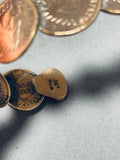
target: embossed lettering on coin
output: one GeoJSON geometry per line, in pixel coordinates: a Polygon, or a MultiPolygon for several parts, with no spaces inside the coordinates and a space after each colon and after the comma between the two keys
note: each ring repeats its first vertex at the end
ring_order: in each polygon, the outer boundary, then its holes
{"type": "Polygon", "coordinates": [[[38,7],[40,12],[41,21],[40,22],[40,30],[48,34],[57,35],[68,35],[76,33],[85,29],[95,20],[101,8],[101,0],[34,0],[38,7]]]}
{"type": "Polygon", "coordinates": [[[64,99],[66,97],[68,88],[66,80],[63,74],[58,70],[54,68],[51,68],[43,72],[37,76],[32,79],[35,86],[36,90],[38,93],[43,95],[54,99],[58,101],[60,101],[64,99]]]}
{"type": "Polygon", "coordinates": [[[120,0],[102,0],[102,10],[104,10],[104,11],[116,14],[120,14],[120,0]]]}
{"type": "Polygon", "coordinates": [[[35,34],[37,29],[38,19],[38,14],[37,10],[35,6],[31,1],[32,0],[5,0],[0,7],[0,62],[6,63],[4,62],[10,62],[14,60],[20,56],[27,48],[29,45],[35,34]]]}
{"type": "Polygon", "coordinates": [[[8,83],[4,77],[0,74],[0,107],[1,107],[5,106],[8,102],[10,97],[10,89],[8,83]]]}
{"type": "Polygon", "coordinates": [[[25,70],[19,69],[15,69],[17,70],[13,70],[5,74],[5,76],[10,86],[11,92],[11,97],[9,103],[10,106],[19,110],[23,110],[26,111],[31,110],[39,106],[42,102],[44,98],[44,97],[37,93],[32,82],[32,78],[37,75],[36,74],[32,72],[25,70]]]}

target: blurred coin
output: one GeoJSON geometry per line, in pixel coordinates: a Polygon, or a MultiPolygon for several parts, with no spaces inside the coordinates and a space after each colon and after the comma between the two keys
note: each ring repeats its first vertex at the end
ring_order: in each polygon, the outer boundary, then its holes
{"type": "Polygon", "coordinates": [[[0,74],[0,107],[4,107],[8,102],[10,98],[10,89],[8,83],[5,78],[4,78],[2,74],[0,74]]]}
{"type": "Polygon", "coordinates": [[[44,98],[44,96],[42,96],[36,92],[35,88],[32,82],[32,78],[37,75],[36,74],[30,71],[20,69],[17,69],[10,71],[5,74],[5,78],[6,78],[10,86],[11,92],[11,96],[9,102],[9,104],[10,106],[19,110],[28,111],[33,109],[39,106],[42,102],[44,98]]]}
{"type": "Polygon", "coordinates": [[[70,35],[81,31],[85,29],[91,24],[92,24],[98,15],[99,12],[101,8],[101,0],[33,0],[36,4],[38,7],[40,14],[40,25],[39,29],[43,32],[47,34],[56,35],[60,36],[63,35],[70,35]]]}
{"type": "Polygon", "coordinates": [[[116,14],[120,14],[120,0],[102,0],[102,10],[104,10],[104,11],[116,14]]]}
{"type": "Polygon", "coordinates": [[[53,69],[49,69],[45,71],[39,75],[35,77],[33,77],[33,82],[35,86],[36,90],[38,93],[48,97],[50,97],[59,101],[63,100],[66,96],[67,92],[67,83],[64,76],[59,70],[52,68],[53,69]]]}
{"type": "Polygon", "coordinates": [[[5,0],[0,6],[0,62],[3,63],[11,62],[12,61],[19,57],[28,47],[30,44],[32,40],[35,35],[37,29],[38,23],[38,14],[37,9],[34,4],[31,0],[5,0]]]}

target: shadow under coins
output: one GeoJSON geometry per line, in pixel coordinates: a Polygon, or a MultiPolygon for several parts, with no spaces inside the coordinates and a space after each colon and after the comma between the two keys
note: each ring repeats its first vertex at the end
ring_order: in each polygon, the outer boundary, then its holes
{"type": "Polygon", "coordinates": [[[118,86],[118,89],[120,89],[120,64],[117,64],[109,67],[108,65],[106,68],[101,67],[101,68],[95,66],[95,67],[93,66],[86,68],[82,74],[76,73],[76,75],[73,80],[69,82],[69,95],[72,96],[77,95],[75,96],[82,97],[89,97],[94,98],[96,96],[101,96],[106,93],[106,95],[111,88],[112,90],[114,86],[118,86]]]}
{"type": "Polygon", "coordinates": [[[55,110],[54,106],[55,106],[61,102],[58,102],[52,100],[52,99],[45,97],[45,98],[41,105],[39,106],[35,109],[31,111],[21,111],[14,109],[13,110],[13,114],[11,116],[11,122],[7,122],[9,123],[6,125],[2,124],[4,125],[0,126],[0,160],[5,160],[7,148],[11,147],[10,146],[10,142],[14,140],[14,137],[18,137],[20,135],[26,124],[29,120],[29,118],[35,114],[43,109],[48,104],[52,105],[55,110]]]}
{"type": "MultiPolygon", "coordinates": [[[[76,74],[72,80],[69,79],[68,84],[69,89],[68,94],[68,95],[64,101],[63,100],[64,106],[62,103],[62,106],[66,108],[66,104],[70,103],[72,97],[76,96],[77,97],[89,97],[93,98],[97,95],[99,99],[99,96],[103,94],[103,92],[108,93],[109,89],[112,89],[116,84],[120,89],[120,65],[119,63],[112,66],[102,67],[101,68],[92,66],[85,69],[83,73],[82,74],[78,72],[78,68],[77,70],[75,74],[76,74]]],[[[28,112],[24,112],[15,110],[13,110],[12,121],[10,124],[8,121],[8,125],[2,126],[0,128],[0,160],[3,160],[2,157],[5,156],[6,151],[9,146],[10,146],[10,142],[14,139],[14,137],[19,135],[22,131],[30,116],[34,115],[36,113],[42,109],[42,108],[47,106],[48,103],[50,108],[49,109],[53,108],[54,110],[56,106],[57,111],[58,110],[61,109],[61,102],[56,102],[48,98],[45,98],[45,99],[41,105],[32,111],[28,112]]]]}
{"type": "Polygon", "coordinates": [[[73,101],[73,98],[88,98],[88,101],[90,97],[91,98],[95,99],[97,97],[98,100],[101,96],[103,98],[106,94],[107,96],[109,92],[116,86],[120,89],[120,64],[118,63],[112,65],[104,67],[89,66],[80,73],[77,69],[74,75],[74,78],[70,79],[70,78],[66,81],[68,81],[68,93],[66,97],[63,102],[57,102],[48,98],[46,98],[46,103],[48,104],[49,110],[52,109],[52,111],[55,110],[61,110],[61,106],[62,107],[66,108],[66,104],[71,103],[69,102],[73,101]],[[64,103],[64,105],[60,105],[63,103],[64,103]]]}
{"type": "Polygon", "coordinates": [[[31,111],[26,112],[22,111],[20,111],[13,109],[13,114],[11,116],[11,122],[9,121],[7,125],[0,126],[0,160],[4,160],[6,158],[2,158],[5,157],[8,146],[9,148],[10,142],[15,138],[13,137],[19,136],[19,135],[22,131],[23,130],[25,125],[30,117],[31,116],[38,112],[39,111],[43,108],[46,102],[43,102],[40,106],[35,109],[31,111]]]}

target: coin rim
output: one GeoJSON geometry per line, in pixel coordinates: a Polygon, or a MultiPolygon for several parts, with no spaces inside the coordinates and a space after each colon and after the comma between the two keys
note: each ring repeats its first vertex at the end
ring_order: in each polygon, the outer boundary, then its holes
{"type": "Polygon", "coordinates": [[[120,10],[108,9],[104,9],[102,6],[101,10],[104,12],[105,12],[118,15],[120,14],[120,10]]]}
{"type": "Polygon", "coordinates": [[[101,9],[104,13],[105,12],[113,14],[120,14],[120,8],[119,10],[117,9],[118,10],[107,8],[105,10],[103,3],[102,1],[102,3],[101,9]]]}
{"type": "Polygon", "coordinates": [[[3,76],[0,72],[0,76],[5,84],[6,85],[8,98],[5,104],[1,105],[0,104],[0,108],[1,108],[8,104],[9,100],[10,100],[11,92],[10,87],[8,83],[8,82],[4,76],[4,74],[3,76]]]}
{"type": "MultiPolygon", "coordinates": [[[[79,33],[80,32],[86,29],[91,26],[91,24],[95,21],[98,16],[100,12],[102,3],[101,0],[98,0],[98,5],[96,11],[94,15],[90,20],[90,22],[85,23],[84,26],[85,26],[84,29],[81,29],[81,26],[71,30],[67,31],[58,31],[52,32],[54,31],[48,31],[48,30],[41,27],[41,25],[39,26],[39,30],[46,34],[56,36],[66,36],[79,33]]],[[[39,13],[40,15],[40,12],[39,13]]]]}
{"type": "MultiPolygon", "coordinates": [[[[35,104],[37,105],[32,106],[30,109],[28,108],[24,110],[22,108],[14,106],[14,105],[9,102],[8,101],[8,105],[15,109],[23,111],[30,111],[38,107],[43,101],[45,97],[46,96],[40,95],[41,97],[40,101],[37,103],[35,104]]],[[[15,71],[21,71],[19,70],[24,71],[26,71],[24,72],[35,74],[37,77],[37,74],[31,71],[24,69],[14,69],[10,71],[9,71],[3,75],[5,76],[5,77],[9,74],[15,71]]],[[[36,92],[38,95],[37,91],[36,92]]],[[[34,84],[33,83],[33,85],[34,85],[34,84]]]]}

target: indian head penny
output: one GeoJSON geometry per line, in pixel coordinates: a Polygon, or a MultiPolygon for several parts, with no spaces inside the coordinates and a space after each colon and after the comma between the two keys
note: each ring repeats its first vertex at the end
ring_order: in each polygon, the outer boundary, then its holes
{"type": "Polygon", "coordinates": [[[0,62],[3,63],[7,63],[12,61],[16,59],[27,49],[35,35],[37,29],[38,23],[38,14],[37,9],[33,2],[30,1],[32,0],[7,0],[3,2],[0,7],[0,62]]]}
{"type": "Polygon", "coordinates": [[[59,36],[64,35],[70,35],[81,31],[85,29],[89,26],[91,25],[98,15],[99,11],[100,13],[101,5],[101,0],[33,0],[36,4],[38,7],[40,14],[40,24],[39,29],[43,32],[47,34],[55,35],[59,36]]]}
{"type": "Polygon", "coordinates": [[[36,76],[36,74],[30,71],[20,69],[16,69],[11,71],[10,71],[5,74],[5,78],[6,78],[10,86],[11,92],[11,96],[8,104],[12,107],[16,109],[25,111],[29,111],[39,106],[42,102],[44,98],[45,97],[37,93],[34,86],[32,82],[32,78],[36,76]]]}
{"type": "Polygon", "coordinates": [[[0,107],[4,107],[8,102],[10,98],[10,89],[9,85],[7,81],[1,73],[0,76],[0,107]]]}
{"type": "Polygon", "coordinates": [[[103,10],[110,13],[116,14],[120,14],[120,0],[102,0],[102,10],[103,10]]]}

